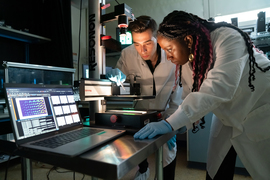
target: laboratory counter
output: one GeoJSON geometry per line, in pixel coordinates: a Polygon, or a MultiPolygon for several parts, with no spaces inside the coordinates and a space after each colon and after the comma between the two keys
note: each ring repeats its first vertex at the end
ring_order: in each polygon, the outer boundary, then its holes
{"type": "Polygon", "coordinates": [[[23,157],[22,166],[22,179],[32,179],[32,175],[31,160],[38,161],[84,174],[89,175],[95,178],[108,179],[120,179],[131,170],[150,155],[156,152],[156,167],[157,177],[159,180],[163,178],[162,169],[162,145],[165,143],[177,133],[174,132],[159,136],[153,139],[139,140],[135,140],[132,135],[126,134],[116,139],[97,147],[78,156],[74,157],[61,156],[56,154],[40,151],[32,150],[24,148],[17,148],[13,140],[7,140],[0,137],[0,151],[11,154],[23,157]]]}

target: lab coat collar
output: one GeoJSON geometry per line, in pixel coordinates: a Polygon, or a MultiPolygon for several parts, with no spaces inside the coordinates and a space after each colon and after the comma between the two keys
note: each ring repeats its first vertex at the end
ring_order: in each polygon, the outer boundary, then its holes
{"type": "Polygon", "coordinates": [[[166,63],[167,60],[168,62],[167,57],[165,51],[161,48],[161,59],[160,63],[166,63]]]}

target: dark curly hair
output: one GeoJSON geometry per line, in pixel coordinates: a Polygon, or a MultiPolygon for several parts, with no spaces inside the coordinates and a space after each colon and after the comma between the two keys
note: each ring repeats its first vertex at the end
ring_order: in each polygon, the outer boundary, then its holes
{"type": "MultiPolygon", "coordinates": [[[[254,91],[255,87],[252,83],[255,79],[255,66],[263,72],[269,71],[270,66],[264,69],[258,66],[257,62],[255,61],[253,49],[254,46],[248,34],[244,32],[235,26],[231,24],[224,22],[216,23],[208,21],[190,13],[182,11],[173,11],[165,17],[159,27],[157,34],[171,40],[174,39],[178,39],[180,40],[184,38],[188,35],[190,35],[193,37],[194,41],[192,49],[194,55],[194,59],[192,63],[193,73],[193,85],[192,92],[196,92],[199,91],[200,87],[206,76],[209,70],[214,66],[213,53],[212,45],[210,37],[210,33],[216,29],[222,27],[228,27],[234,29],[239,32],[242,36],[246,44],[249,55],[249,76],[248,81],[251,91],[254,91]]],[[[182,65],[178,68],[179,70],[179,85],[181,86],[182,65]]],[[[194,123],[193,125],[194,129],[195,127],[194,123]]]]}
{"type": "Polygon", "coordinates": [[[151,29],[151,30],[153,34],[153,36],[156,36],[157,28],[157,24],[155,20],[148,16],[142,15],[144,16],[141,16],[137,17],[134,21],[129,23],[128,30],[132,32],[139,33],[145,32],[146,30],[151,29]]]}

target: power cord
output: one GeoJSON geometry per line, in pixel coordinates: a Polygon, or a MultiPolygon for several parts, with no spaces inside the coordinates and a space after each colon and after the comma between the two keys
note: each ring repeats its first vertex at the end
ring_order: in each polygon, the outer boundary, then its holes
{"type": "Polygon", "coordinates": [[[50,172],[54,170],[55,169],[57,168],[54,166],[48,171],[47,176],[47,180],[49,180],[49,178],[50,172]]]}
{"type": "MultiPolygon", "coordinates": [[[[47,176],[47,180],[49,180],[49,176],[52,171],[56,171],[58,173],[66,173],[73,172],[73,180],[75,180],[75,173],[77,172],[73,171],[68,171],[70,170],[64,171],[60,171],[56,169],[59,167],[54,166],[48,171],[47,176]]],[[[83,174],[82,180],[85,178],[85,174],[83,174]]]]}

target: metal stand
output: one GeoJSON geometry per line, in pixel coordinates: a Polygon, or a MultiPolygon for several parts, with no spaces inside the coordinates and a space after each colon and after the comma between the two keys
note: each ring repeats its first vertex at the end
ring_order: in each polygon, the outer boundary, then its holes
{"type": "Polygon", "coordinates": [[[156,174],[157,180],[163,180],[163,146],[161,146],[157,151],[155,157],[156,155],[156,174]]]}
{"type": "Polygon", "coordinates": [[[32,161],[29,159],[27,158],[23,158],[22,156],[21,161],[21,168],[22,176],[22,180],[33,180],[32,169],[32,161]]]}

